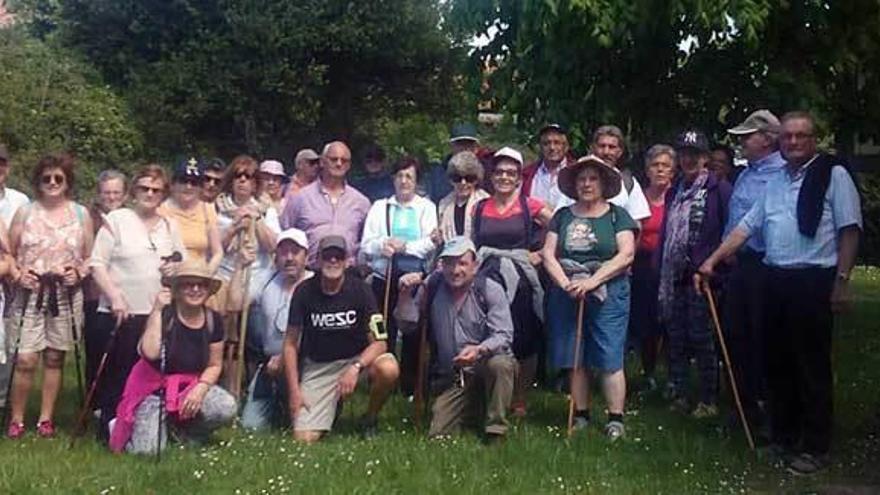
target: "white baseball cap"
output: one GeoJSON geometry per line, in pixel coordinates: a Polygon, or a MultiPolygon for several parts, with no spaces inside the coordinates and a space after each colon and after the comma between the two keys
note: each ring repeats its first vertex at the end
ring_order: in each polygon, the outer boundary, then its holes
{"type": "Polygon", "coordinates": [[[492,159],[493,163],[497,163],[500,159],[504,158],[508,158],[514,160],[521,168],[524,164],[522,154],[518,151],[510,147],[505,146],[497,151],[494,155],[492,159]]]}
{"type": "Polygon", "coordinates": [[[261,163],[259,167],[259,172],[269,174],[271,175],[286,176],[283,165],[281,162],[274,160],[266,160],[261,163]]]}
{"type": "Polygon", "coordinates": [[[290,240],[305,249],[308,249],[308,242],[306,234],[301,230],[295,228],[291,228],[283,231],[278,235],[276,243],[276,248],[285,240],[290,240]]]}

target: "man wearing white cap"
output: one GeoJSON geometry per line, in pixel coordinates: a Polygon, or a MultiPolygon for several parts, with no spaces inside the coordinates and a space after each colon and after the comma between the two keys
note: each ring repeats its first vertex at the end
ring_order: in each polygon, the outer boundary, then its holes
{"type": "Polygon", "coordinates": [[[267,204],[273,206],[280,215],[282,205],[283,191],[282,186],[287,179],[282,162],[274,160],[266,160],[260,164],[257,175],[258,181],[258,197],[267,204]]]}
{"type": "MultiPolygon", "coordinates": [[[[766,272],[762,262],[765,252],[764,238],[758,230],[736,253],[736,261],[728,278],[724,315],[734,371],[740,388],[741,399],[750,424],[761,431],[765,422],[757,401],[764,398],[763,390],[766,379],[763,342],[765,286],[766,272]]],[[[729,211],[724,236],[728,235],[736,227],[758,199],[762,197],[768,181],[784,171],[785,161],[778,150],[779,119],[768,110],[757,110],[751,114],[740,124],[727,131],[738,139],[742,153],[749,163],[737,179],[728,206],[729,211]]]]}
{"type": "MultiPolygon", "coordinates": [[[[319,172],[320,157],[317,152],[310,148],[305,148],[298,151],[294,160],[294,174],[290,176],[290,180],[285,189],[283,203],[286,203],[303,188],[316,180],[319,172]]],[[[283,204],[282,207],[279,211],[283,211],[283,204]]]]}
{"type": "MultiPolygon", "coordinates": [[[[305,268],[308,245],[305,233],[297,229],[287,229],[278,235],[275,253],[275,271],[256,296],[251,306],[251,313],[254,341],[248,344],[259,347],[264,358],[248,388],[247,400],[242,411],[241,420],[244,428],[256,430],[264,429],[274,424],[282,423],[290,417],[286,412],[287,401],[281,353],[292,294],[301,282],[312,277],[313,273],[305,268]]],[[[231,285],[230,299],[233,304],[240,305],[242,284],[231,285]]],[[[241,263],[249,263],[244,258],[241,263]]]]}

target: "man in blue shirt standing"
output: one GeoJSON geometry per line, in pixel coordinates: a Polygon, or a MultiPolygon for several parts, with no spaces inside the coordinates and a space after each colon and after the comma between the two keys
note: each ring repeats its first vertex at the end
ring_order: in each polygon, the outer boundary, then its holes
{"type": "Polygon", "coordinates": [[[694,278],[697,285],[712,274],[717,264],[735,253],[754,235],[761,233],[765,247],[764,262],[767,266],[765,320],[765,343],[772,437],[771,453],[781,454],[790,472],[797,474],[812,474],[827,467],[832,429],[832,403],[831,336],[834,315],[850,303],[849,279],[856,257],[862,220],[859,194],[850,173],[837,157],[817,152],[814,119],[807,112],[790,112],[781,118],[780,148],[786,163],[784,172],[768,180],[765,192],[720,246],[704,263],[694,278]]]}
{"type": "MultiPolygon", "coordinates": [[[[765,399],[765,365],[763,344],[764,290],[765,271],[762,262],[765,250],[762,236],[758,231],[736,253],[736,259],[727,282],[723,313],[728,343],[732,356],[732,364],[746,416],[751,426],[761,429],[767,423],[757,401],[765,399]]],[[[752,207],[763,195],[768,181],[783,171],[785,162],[778,150],[778,137],[780,126],[778,118],[768,110],[757,110],[751,114],[740,124],[727,131],[738,139],[742,153],[749,163],[736,180],[729,204],[729,215],[725,230],[725,237],[738,225],[752,207]]]]}

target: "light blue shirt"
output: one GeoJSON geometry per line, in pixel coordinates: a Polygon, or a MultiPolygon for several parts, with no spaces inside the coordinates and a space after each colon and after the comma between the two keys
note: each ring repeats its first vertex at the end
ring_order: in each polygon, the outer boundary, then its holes
{"type": "Polygon", "coordinates": [[[850,175],[842,166],[833,166],[830,183],[825,195],[822,213],[815,236],[811,238],[801,234],[798,227],[797,212],[797,201],[806,171],[815,158],[792,174],[786,170],[768,181],[763,197],[755,203],[739,225],[751,235],[761,232],[766,245],[764,263],[778,268],[833,267],[837,265],[838,230],[854,224],[862,229],[862,217],[858,192],[850,175]]]}
{"type": "MultiPolygon", "coordinates": [[[[762,196],[769,180],[784,170],[785,161],[778,151],[748,164],[747,168],[740,174],[735,183],[733,191],[729,201],[729,210],[728,219],[724,233],[724,238],[737,226],[753,206],[762,196]]],[[[764,240],[761,232],[757,232],[749,238],[745,245],[758,252],[765,252],[764,240]]]]}

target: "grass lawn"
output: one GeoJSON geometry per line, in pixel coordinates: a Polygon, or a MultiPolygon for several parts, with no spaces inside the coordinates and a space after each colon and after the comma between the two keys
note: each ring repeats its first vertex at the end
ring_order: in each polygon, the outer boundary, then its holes
{"type": "MultiPolygon", "coordinates": [[[[880,269],[860,269],[855,277],[856,309],[838,321],[834,339],[836,431],[832,469],[814,478],[795,478],[750,454],[741,431],[725,431],[723,420],[702,422],[670,413],[658,395],[629,397],[626,440],[612,445],[605,441],[597,427],[570,442],[563,437],[567,402],[563,396],[537,391],[531,396],[529,420],[516,425],[505,445],[485,447],[474,434],[441,441],[428,441],[415,431],[409,420],[409,404],[395,396],[383,414],[383,433],[376,441],[361,441],[354,431],[354,410],[361,411],[365,403],[362,395],[343,414],[340,431],[317,446],[305,447],[294,444],[286,434],[249,435],[236,428],[221,432],[214,444],[205,448],[172,447],[158,464],[151,458],[112,455],[87,436],[71,450],[65,433],[52,440],[40,440],[31,433],[20,441],[0,440],[0,493],[427,493],[744,493],[815,492],[876,493],[880,489],[880,269]]],[[[73,381],[69,379],[57,421],[62,430],[69,430],[73,421],[75,398],[73,381]]],[[[38,397],[32,396],[28,425],[34,423],[38,397]]],[[[593,412],[596,418],[605,419],[598,403],[593,412]]]]}

